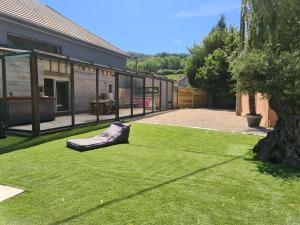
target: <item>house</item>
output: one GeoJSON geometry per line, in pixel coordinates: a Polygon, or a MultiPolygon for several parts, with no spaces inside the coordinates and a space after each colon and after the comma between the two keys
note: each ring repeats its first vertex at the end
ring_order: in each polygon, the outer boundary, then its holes
{"type": "MultiPolygon", "coordinates": [[[[2,51],[8,51],[33,50],[33,49],[55,54],[68,56],[74,58],[91,62],[113,68],[121,69],[125,69],[128,55],[120,49],[76,24],[53,9],[35,0],[1,0],[0,15],[0,43],[2,51]]],[[[46,96],[53,97],[54,101],[54,113],[70,111],[70,65],[62,61],[42,59],[39,63],[39,84],[41,95],[46,96]]],[[[75,101],[76,112],[88,111],[89,103],[86,99],[92,100],[95,99],[96,91],[92,89],[82,88],[88,86],[95,86],[96,80],[95,69],[78,65],[75,69],[76,76],[75,89],[75,101]]],[[[14,97],[22,97],[30,95],[29,83],[28,69],[28,59],[23,57],[16,60],[7,62],[8,66],[13,70],[8,78],[8,95],[14,97]],[[21,86],[16,87],[18,78],[21,82],[17,83],[21,86]],[[23,72],[27,67],[27,73],[23,72]],[[14,86],[9,84],[14,82],[14,86]]],[[[101,71],[101,90],[106,93],[109,98],[113,98],[114,88],[114,75],[112,71],[108,69],[101,71]]]]}
{"type": "Polygon", "coordinates": [[[84,124],[96,123],[101,121],[141,115],[157,111],[172,109],[174,105],[173,99],[174,86],[173,81],[149,74],[126,70],[126,63],[128,55],[123,51],[106,41],[76,24],[48,6],[42,4],[35,0],[0,0],[0,59],[3,63],[0,67],[0,121],[5,122],[11,130],[37,134],[52,130],[72,127],[84,124]]]}
{"type": "Polygon", "coordinates": [[[111,67],[125,69],[128,55],[123,51],[94,34],[86,30],[48,6],[44,5],[36,0],[1,0],[0,15],[0,44],[6,47],[11,47],[23,49],[36,49],[53,53],[65,55],[79,59],[91,61],[95,63],[105,65],[111,67]]]}
{"type": "Polygon", "coordinates": [[[181,75],[179,81],[178,79],[177,84],[178,88],[183,88],[190,87],[190,84],[187,76],[185,75],[181,75]]]}

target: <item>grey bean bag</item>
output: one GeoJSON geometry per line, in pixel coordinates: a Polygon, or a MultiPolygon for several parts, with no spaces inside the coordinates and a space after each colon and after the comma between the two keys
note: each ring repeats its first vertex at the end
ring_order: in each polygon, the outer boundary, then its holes
{"type": "Polygon", "coordinates": [[[109,146],[117,144],[128,143],[128,141],[130,130],[130,126],[128,125],[123,124],[119,122],[114,122],[106,131],[101,134],[91,138],[85,139],[80,139],[68,140],[67,143],[67,147],[79,151],[86,151],[95,149],[109,146]]]}

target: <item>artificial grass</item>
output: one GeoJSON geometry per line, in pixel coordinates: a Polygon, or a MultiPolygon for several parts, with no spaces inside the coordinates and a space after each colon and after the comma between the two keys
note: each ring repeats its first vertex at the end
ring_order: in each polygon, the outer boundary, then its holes
{"type": "MultiPolygon", "coordinates": [[[[259,137],[168,126],[139,124],[133,123],[130,143],[83,153],[75,152],[65,147],[66,138],[53,141],[25,149],[0,155],[0,183],[14,186],[25,189],[25,193],[0,204],[0,225],[20,224],[115,224],[148,224],[162,225],[189,224],[300,224],[300,171],[273,165],[255,162],[250,150],[257,141],[259,137]]],[[[78,137],[91,137],[99,132],[95,131],[77,136],[78,137]]]]}

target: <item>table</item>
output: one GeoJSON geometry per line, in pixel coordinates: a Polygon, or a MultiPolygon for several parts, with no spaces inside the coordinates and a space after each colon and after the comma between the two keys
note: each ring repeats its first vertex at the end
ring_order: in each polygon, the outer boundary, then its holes
{"type": "MultiPolygon", "coordinates": [[[[99,103],[99,114],[101,115],[105,115],[109,114],[109,110],[108,103],[113,100],[100,99],[98,105],[99,103]]],[[[94,115],[92,114],[97,114],[96,100],[94,100],[90,102],[91,110],[91,114],[94,115]]],[[[115,101],[114,99],[113,101],[115,101]]]]}

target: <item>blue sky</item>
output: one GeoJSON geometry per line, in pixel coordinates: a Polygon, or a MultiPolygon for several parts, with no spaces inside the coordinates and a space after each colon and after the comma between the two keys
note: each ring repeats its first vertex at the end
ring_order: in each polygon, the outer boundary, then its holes
{"type": "Polygon", "coordinates": [[[162,52],[183,53],[187,53],[187,47],[191,47],[195,42],[199,43],[217,22],[221,14],[226,15],[227,23],[239,27],[239,14],[240,0],[58,0],[40,0],[63,14],[85,28],[91,31],[125,51],[132,51],[150,54],[162,52]]]}

